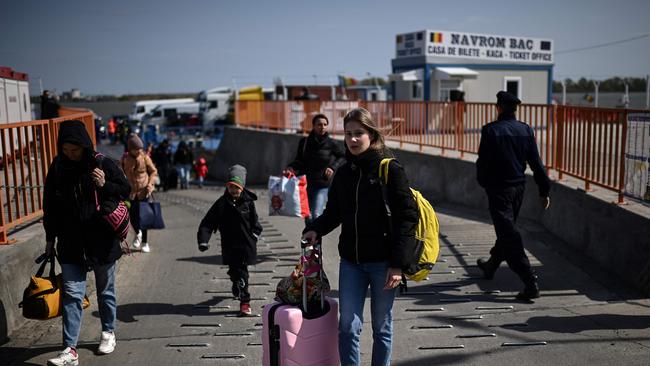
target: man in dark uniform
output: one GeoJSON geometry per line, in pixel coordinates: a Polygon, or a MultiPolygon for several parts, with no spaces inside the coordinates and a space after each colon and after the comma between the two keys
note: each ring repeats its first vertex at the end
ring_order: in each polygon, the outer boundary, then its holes
{"type": "Polygon", "coordinates": [[[477,164],[477,179],[488,195],[489,209],[497,237],[496,243],[492,249],[488,260],[478,259],[477,264],[487,279],[491,279],[503,260],[524,282],[525,288],[516,297],[521,300],[530,300],[539,297],[539,289],[536,276],[531,268],[529,260],[525,253],[521,236],[515,225],[524,196],[526,162],[532,168],[535,181],[538,186],[541,203],[545,210],[550,206],[550,183],[539,155],[533,129],[528,125],[518,120],[515,115],[517,107],[521,102],[516,96],[501,90],[497,95],[497,120],[486,125],[482,129],[477,164]]]}

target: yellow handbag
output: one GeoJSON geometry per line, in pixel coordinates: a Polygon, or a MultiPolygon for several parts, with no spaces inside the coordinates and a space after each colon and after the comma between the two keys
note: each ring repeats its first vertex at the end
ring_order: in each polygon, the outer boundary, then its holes
{"type": "MultiPolygon", "coordinates": [[[[53,318],[62,315],[63,299],[62,291],[63,283],[61,274],[55,275],[55,271],[54,254],[47,260],[43,261],[36,274],[31,277],[29,284],[25,289],[23,295],[23,301],[19,303],[19,307],[22,308],[23,316],[30,319],[45,320],[53,318]],[[49,277],[42,277],[46,266],[49,261],[50,267],[49,277]]],[[[88,297],[84,295],[83,304],[83,309],[87,308],[90,304],[88,297]]]]}

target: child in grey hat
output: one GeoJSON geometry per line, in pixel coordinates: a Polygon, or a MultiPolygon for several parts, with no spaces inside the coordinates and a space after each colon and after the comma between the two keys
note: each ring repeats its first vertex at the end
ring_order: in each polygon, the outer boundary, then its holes
{"type": "Polygon", "coordinates": [[[255,194],[245,188],[246,180],[246,169],[240,165],[235,165],[229,168],[229,177],[224,194],[214,203],[200,223],[197,235],[198,247],[201,252],[209,249],[209,240],[213,232],[220,231],[223,263],[229,266],[228,274],[232,282],[232,294],[240,300],[240,315],[245,316],[252,314],[250,306],[250,294],[248,290],[249,274],[247,266],[256,263],[257,248],[256,244],[262,229],[256,211],[254,201],[258,198],[255,194]]]}

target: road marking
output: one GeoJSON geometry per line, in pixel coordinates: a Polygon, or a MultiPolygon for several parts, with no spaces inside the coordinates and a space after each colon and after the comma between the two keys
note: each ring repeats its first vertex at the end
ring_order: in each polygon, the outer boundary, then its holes
{"type": "Polygon", "coordinates": [[[453,325],[445,324],[447,325],[437,325],[423,326],[419,326],[415,325],[410,328],[414,330],[419,330],[438,329],[448,329],[453,328],[453,325]]]}
{"type": "Polygon", "coordinates": [[[229,354],[225,353],[223,354],[209,354],[203,355],[202,354],[201,359],[242,359],[246,357],[244,354],[229,354]]]}
{"type": "Polygon", "coordinates": [[[453,345],[449,346],[422,346],[418,347],[418,349],[423,350],[437,350],[456,349],[463,349],[466,347],[463,345],[453,345]]]}
{"type": "Polygon", "coordinates": [[[222,324],[218,323],[204,323],[188,324],[186,323],[179,326],[184,327],[222,327],[222,324]]]}
{"type": "Polygon", "coordinates": [[[502,343],[501,347],[518,346],[532,346],[545,345],[549,344],[545,341],[534,341],[532,342],[508,342],[502,343]]]}
{"type": "Polygon", "coordinates": [[[190,343],[188,344],[167,344],[166,347],[173,348],[181,348],[200,347],[207,347],[211,346],[207,343],[190,343]]]}

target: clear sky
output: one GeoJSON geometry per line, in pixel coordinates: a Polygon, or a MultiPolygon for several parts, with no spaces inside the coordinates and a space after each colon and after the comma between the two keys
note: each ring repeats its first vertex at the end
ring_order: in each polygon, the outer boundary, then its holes
{"type": "MultiPolygon", "coordinates": [[[[43,86],[60,92],[79,87],[84,94],[123,94],[153,92],[195,92],[217,86],[242,86],[256,84],[272,86],[274,77],[281,77],[289,84],[334,83],[337,73],[364,79],[368,74],[385,77],[391,72],[391,59],[395,54],[395,34],[428,29],[553,39],[555,51],[572,50],[650,34],[650,0],[597,0],[491,1],[471,0],[443,1],[431,0],[319,1],[251,0],[247,1],[203,0],[58,0],[0,0],[0,65],[30,74],[32,94],[38,93],[38,78],[42,79],[43,86]]],[[[613,76],[645,77],[650,72],[650,36],[641,39],[578,52],[560,53],[555,56],[554,79],[583,77],[601,79],[613,76]]]]}

